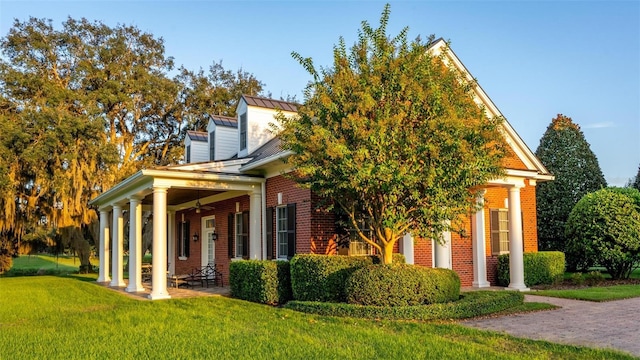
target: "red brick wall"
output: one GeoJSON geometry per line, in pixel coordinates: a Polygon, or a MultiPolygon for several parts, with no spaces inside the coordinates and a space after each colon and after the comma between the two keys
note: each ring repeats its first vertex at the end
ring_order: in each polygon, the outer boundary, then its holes
{"type": "Polygon", "coordinates": [[[203,210],[198,215],[194,210],[182,211],[176,212],[176,247],[175,251],[176,255],[175,264],[175,274],[186,274],[191,272],[195,268],[201,266],[202,260],[202,251],[201,218],[215,215],[216,225],[216,232],[218,236],[215,246],[215,258],[216,264],[223,275],[223,282],[228,285],[230,259],[228,253],[228,213],[236,213],[236,202],[240,203],[240,212],[249,211],[249,196],[246,195],[212,204],[216,207],[211,210],[203,210]],[[177,255],[179,254],[178,249],[179,242],[178,225],[181,221],[183,212],[186,220],[190,221],[190,233],[192,236],[196,230],[200,236],[199,242],[195,243],[190,239],[190,252],[189,257],[185,260],[178,260],[177,255]]]}
{"type": "MultiPolygon", "coordinates": [[[[303,189],[297,186],[295,182],[283,176],[276,176],[266,180],[266,207],[278,207],[277,194],[282,193],[282,205],[292,204],[296,203],[296,253],[309,253],[311,249],[310,238],[311,240],[311,193],[309,189],[303,189]]],[[[277,244],[275,238],[267,240],[273,242],[273,258],[276,258],[276,250],[277,244]]],[[[275,217],[275,212],[274,210],[273,225],[274,235],[276,230],[275,217]]]]}

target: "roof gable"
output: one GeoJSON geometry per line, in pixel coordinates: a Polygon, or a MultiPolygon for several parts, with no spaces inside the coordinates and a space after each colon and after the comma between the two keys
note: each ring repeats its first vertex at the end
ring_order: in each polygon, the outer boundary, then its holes
{"type": "Polygon", "coordinates": [[[284,111],[297,112],[298,104],[293,103],[284,101],[265,98],[251,95],[243,94],[242,97],[248,106],[253,106],[266,108],[273,109],[278,109],[284,111]]]}
{"type": "MultiPolygon", "coordinates": [[[[508,144],[512,149],[514,153],[522,162],[526,166],[528,170],[535,171],[543,175],[550,175],[550,173],[544,166],[513,128],[479,84],[478,83],[474,90],[477,102],[485,107],[489,117],[499,116],[504,118],[503,127],[505,137],[508,144]]],[[[445,54],[445,61],[449,61],[448,66],[452,65],[465,74],[469,81],[475,81],[471,74],[446,42],[440,38],[433,43],[430,47],[430,51],[435,55],[445,54]]]]}

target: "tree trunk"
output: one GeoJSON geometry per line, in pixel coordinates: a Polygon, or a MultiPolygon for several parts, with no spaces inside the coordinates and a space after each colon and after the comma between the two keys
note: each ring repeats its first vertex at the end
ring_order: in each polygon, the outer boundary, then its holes
{"type": "Polygon", "coordinates": [[[382,253],[383,259],[383,264],[392,264],[392,259],[394,244],[394,242],[390,242],[383,246],[383,255],[382,253]]]}

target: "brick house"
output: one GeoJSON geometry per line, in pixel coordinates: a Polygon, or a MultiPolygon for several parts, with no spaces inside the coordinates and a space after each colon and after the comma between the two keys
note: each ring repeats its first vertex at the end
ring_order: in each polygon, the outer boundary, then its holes
{"type": "MultiPolygon", "coordinates": [[[[238,259],[288,259],[295,253],[346,254],[363,254],[371,251],[366,245],[348,237],[337,235],[334,215],[318,208],[320,199],[309,190],[299,188],[283,175],[290,170],[283,160],[291,153],[281,150],[279,141],[269,130],[277,110],[288,116],[296,115],[296,104],[247,95],[242,95],[237,110],[237,118],[211,116],[205,132],[189,131],[185,139],[185,164],[141,170],[91,201],[100,211],[100,263],[99,282],[110,282],[110,286],[125,286],[123,279],[123,210],[128,210],[130,267],[127,291],[136,292],[144,290],[141,280],[142,209],[152,211],[153,242],[152,299],[168,298],[166,274],[186,274],[196,267],[215,263],[220,269],[227,284],[229,264],[238,259]]],[[[445,244],[406,235],[399,242],[397,250],[405,255],[408,263],[454,269],[460,276],[463,286],[485,287],[495,284],[497,255],[511,252],[511,289],[525,290],[522,253],[537,250],[535,183],[554,179],[506,121],[503,130],[512,152],[505,162],[506,176],[487,183],[482,201],[485,209],[469,216],[467,235],[444,233],[445,244]]],[[[430,48],[436,54],[444,52],[449,66],[455,66],[468,74],[464,66],[443,40],[438,40],[430,48]]],[[[476,87],[477,101],[484,105],[489,116],[501,116],[500,112],[481,88],[476,87]]]]}

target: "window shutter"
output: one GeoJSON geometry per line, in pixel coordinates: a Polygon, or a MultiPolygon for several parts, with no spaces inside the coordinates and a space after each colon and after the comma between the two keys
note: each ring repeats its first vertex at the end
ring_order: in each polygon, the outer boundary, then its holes
{"type": "Polygon", "coordinates": [[[234,243],[234,215],[233,213],[229,213],[228,218],[228,256],[231,258],[235,257],[234,256],[234,248],[235,250],[234,243]]]}
{"type": "Polygon", "coordinates": [[[287,242],[288,248],[287,257],[290,258],[295,255],[296,247],[296,204],[287,204],[287,242]]]}
{"type": "Polygon", "coordinates": [[[243,252],[242,256],[245,258],[249,258],[249,211],[244,211],[242,214],[242,226],[243,238],[242,236],[243,244],[243,252]]]}
{"type": "Polygon", "coordinates": [[[490,212],[490,233],[491,238],[492,254],[500,254],[500,232],[499,215],[499,211],[492,209],[490,212]]]}
{"type": "Polygon", "coordinates": [[[184,223],[183,230],[183,236],[184,242],[185,256],[189,258],[190,252],[190,246],[189,248],[190,242],[190,223],[191,222],[187,221],[184,223]]]}
{"type": "Polygon", "coordinates": [[[274,243],[273,230],[273,226],[274,208],[270,207],[266,209],[266,239],[267,259],[273,259],[273,247],[274,243]]]}
{"type": "Polygon", "coordinates": [[[215,159],[215,131],[213,131],[209,133],[209,153],[210,161],[214,161],[215,159]]]}
{"type": "Polygon", "coordinates": [[[190,163],[191,161],[191,145],[188,145],[186,148],[186,163],[190,163]]]}

